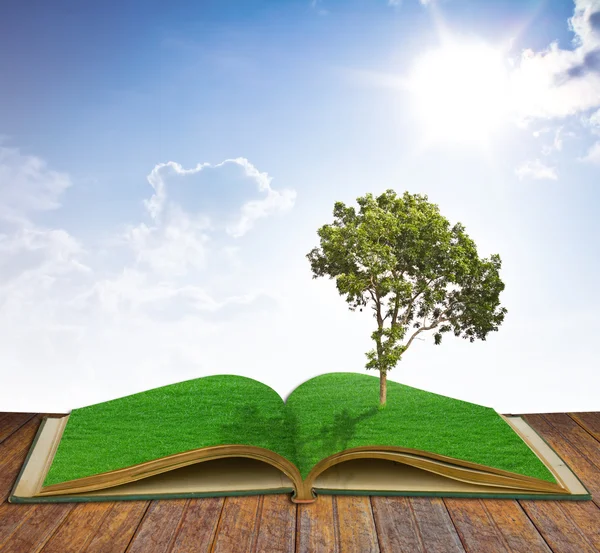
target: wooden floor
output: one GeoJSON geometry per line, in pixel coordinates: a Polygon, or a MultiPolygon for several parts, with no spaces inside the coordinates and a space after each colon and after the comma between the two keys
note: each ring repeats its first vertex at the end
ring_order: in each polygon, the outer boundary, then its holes
{"type": "Polygon", "coordinates": [[[284,495],[176,500],[73,504],[8,504],[6,500],[44,414],[0,413],[0,553],[17,552],[132,552],[253,552],[400,553],[509,552],[562,552],[591,553],[600,551],[600,413],[538,414],[524,417],[572,468],[592,494],[594,501],[535,501],[386,497],[322,496],[312,505],[295,505],[284,495]]]}

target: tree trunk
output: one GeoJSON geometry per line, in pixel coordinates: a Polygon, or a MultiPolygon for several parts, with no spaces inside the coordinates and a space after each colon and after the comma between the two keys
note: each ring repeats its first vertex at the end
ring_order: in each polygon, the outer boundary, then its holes
{"type": "Polygon", "coordinates": [[[387,388],[387,379],[386,381],[387,376],[386,371],[380,371],[380,404],[381,406],[385,406],[386,402],[387,388]]]}

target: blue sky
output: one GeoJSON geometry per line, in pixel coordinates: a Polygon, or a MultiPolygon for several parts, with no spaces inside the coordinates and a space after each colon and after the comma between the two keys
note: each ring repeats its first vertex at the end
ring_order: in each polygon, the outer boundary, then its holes
{"type": "Polygon", "coordinates": [[[600,0],[526,1],[409,0],[224,2],[38,2],[23,0],[4,3],[0,32],[0,88],[0,411],[58,412],[202,375],[236,373],[262,380],[285,396],[305,379],[330,371],[363,371],[375,324],[369,313],[350,312],[332,280],[312,279],[306,254],[318,244],[317,228],[331,221],[335,201],[354,205],[357,197],[386,190],[425,194],[452,223],[462,222],[483,257],[500,253],[505,290],[500,297],[508,312],[503,325],[484,342],[469,343],[450,334],[436,347],[431,334],[413,343],[389,379],[514,413],[600,410],[596,335],[600,230],[597,214],[600,192],[600,0]]]}

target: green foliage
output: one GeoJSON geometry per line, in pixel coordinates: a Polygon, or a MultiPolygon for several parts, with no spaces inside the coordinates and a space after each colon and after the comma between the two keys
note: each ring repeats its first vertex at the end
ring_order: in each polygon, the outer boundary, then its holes
{"type": "Polygon", "coordinates": [[[439,212],[438,206],[427,201],[427,196],[405,193],[400,197],[391,189],[376,198],[370,193],[358,198],[359,212],[336,201],[333,212],[335,222],[319,227],[320,246],[307,254],[314,278],[325,276],[335,279],[340,296],[344,294],[352,312],[371,304],[378,328],[371,334],[377,348],[367,352],[367,368],[386,372],[395,366],[417,335],[428,330],[434,330],[434,344],[440,345],[444,333],[453,331],[455,336],[473,341],[477,338],[483,340],[503,322],[507,310],[500,306],[499,295],[505,286],[499,277],[500,255],[494,254],[488,259],[480,259],[475,245],[460,222],[452,226],[439,212]],[[402,344],[411,327],[417,330],[402,344]]]}

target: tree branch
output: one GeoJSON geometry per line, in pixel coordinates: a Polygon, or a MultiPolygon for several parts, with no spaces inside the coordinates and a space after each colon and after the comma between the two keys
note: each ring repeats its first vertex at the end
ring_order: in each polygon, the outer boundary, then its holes
{"type": "MultiPolygon", "coordinates": [[[[460,302],[458,301],[460,300],[455,300],[451,302],[450,302],[447,308],[442,312],[440,314],[438,318],[438,320],[441,316],[449,313],[454,305],[460,302]]],[[[445,321],[449,320],[450,319],[445,319],[445,321]]]]}
{"type": "Polygon", "coordinates": [[[381,307],[379,291],[373,280],[373,274],[370,275],[370,280],[375,292],[376,300],[376,306],[377,308],[376,313],[378,325],[379,329],[383,327],[383,321],[381,315],[381,307]]]}
{"type": "MultiPolygon", "coordinates": [[[[434,277],[427,282],[425,288],[413,296],[410,301],[401,323],[402,326],[405,326],[408,320],[408,317],[410,313],[416,299],[430,286],[432,282],[442,277],[434,277]]],[[[393,322],[396,319],[392,319],[393,322]]]]}
{"type": "Polygon", "coordinates": [[[405,352],[411,344],[415,337],[421,332],[435,328],[437,326],[438,322],[434,322],[431,326],[424,326],[420,328],[411,336],[404,349],[405,352]]]}
{"type": "MultiPolygon", "coordinates": [[[[397,320],[399,308],[399,296],[397,292],[394,304],[394,310],[392,314],[391,323],[392,328],[397,324],[397,320]]],[[[404,270],[398,277],[396,272],[392,270],[392,274],[396,282],[404,276],[404,270]]],[[[386,314],[387,319],[388,314],[386,314]]]]}
{"type": "Polygon", "coordinates": [[[369,294],[370,292],[371,297],[376,304],[377,302],[375,296],[373,292],[373,290],[369,289],[368,290],[369,294]]]}
{"type": "MultiPolygon", "coordinates": [[[[458,303],[458,301],[454,301],[449,304],[448,308],[443,312],[434,320],[430,326],[423,326],[416,331],[410,338],[406,345],[404,351],[406,351],[412,342],[418,334],[424,331],[433,329],[437,327],[440,322],[447,322],[451,320],[442,316],[450,311],[453,304],[458,303]]],[[[425,323],[425,317],[424,319],[424,325],[425,323]]]]}
{"type": "Polygon", "coordinates": [[[396,292],[396,296],[394,304],[394,310],[392,316],[391,323],[392,328],[396,325],[397,325],[397,321],[399,306],[399,296],[396,292]]]}

